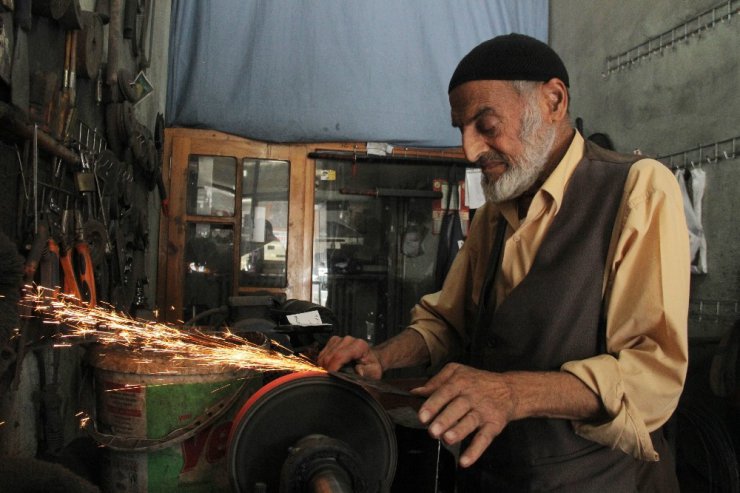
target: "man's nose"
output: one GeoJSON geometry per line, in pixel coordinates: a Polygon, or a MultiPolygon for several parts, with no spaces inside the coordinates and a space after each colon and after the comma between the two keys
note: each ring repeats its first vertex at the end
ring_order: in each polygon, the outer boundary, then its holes
{"type": "Polygon", "coordinates": [[[467,160],[472,163],[476,162],[479,156],[488,150],[488,146],[482,136],[472,126],[470,127],[463,128],[462,133],[462,143],[463,151],[467,160]]]}

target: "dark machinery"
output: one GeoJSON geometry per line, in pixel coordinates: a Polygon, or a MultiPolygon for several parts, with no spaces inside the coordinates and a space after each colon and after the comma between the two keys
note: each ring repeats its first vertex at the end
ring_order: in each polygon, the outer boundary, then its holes
{"type": "Polygon", "coordinates": [[[228,467],[233,490],[242,493],[301,493],[305,492],[328,493],[372,493],[389,491],[395,473],[397,453],[393,424],[381,406],[363,387],[320,372],[292,373],[266,384],[248,400],[237,414],[229,436],[228,467]]]}

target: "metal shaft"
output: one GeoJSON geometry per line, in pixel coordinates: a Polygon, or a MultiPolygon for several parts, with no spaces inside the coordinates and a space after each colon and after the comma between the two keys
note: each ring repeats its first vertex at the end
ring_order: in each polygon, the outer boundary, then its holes
{"type": "Polygon", "coordinates": [[[313,493],[353,493],[352,482],[345,470],[338,466],[326,466],[313,475],[309,482],[309,490],[313,493]]]}

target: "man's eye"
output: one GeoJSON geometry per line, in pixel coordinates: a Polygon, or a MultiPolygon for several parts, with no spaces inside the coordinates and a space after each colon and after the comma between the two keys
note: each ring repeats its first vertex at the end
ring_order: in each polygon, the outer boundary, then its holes
{"type": "Polygon", "coordinates": [[[481,134],[490,135],[495,135],[496,131],[496,125],[491,124],[479,123],[477,126],[478,130],[481,134]]]}

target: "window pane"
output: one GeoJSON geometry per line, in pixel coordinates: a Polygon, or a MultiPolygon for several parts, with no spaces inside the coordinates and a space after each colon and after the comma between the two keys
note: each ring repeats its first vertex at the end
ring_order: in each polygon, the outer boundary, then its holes
{"type": "Polygon", "coordinates": [[[187,321],[197,314],[211,308],[215,308],[226,304],[228,297],[232,295],[233,277],[233,227],[227,226],[199,223],[188,223],[186,232],[184,300],[184,309],[183,320],[187,321]]]}
{"type": "MultiPolygon", "coordinates": [[[[460,184],[465,174],[462,165],[453,170],[447,163],[402,164],[394,163],[358,163],[318,159],[316,173],[315,215],[312,283],[312,301],[332,309],[339,322],[341,332],[379,343],[401,331],[409,322],[409,312],[422,295],[435,291],[435,272],[442,220],[445,214],[446,201],[441,196],[449,181],[460,184]]],[[[463,208],[459,212],[462,232],[467,230],[468,211],[463,208]]],[[[450,210],[457,209],[457,194],[453,194],[450,210]]]]}
{"type": "Polygon", "coordinates": [[[187,214],[192,215],[217,216],[233,216],[235,208],[236,170],[236,159],[229,157],[205,156],[190,156],[188,166],[187,214]]]}
{"type": "Polygon", "coordinates": [[[250,159],[243,161],[242,211],[239,277],[240,286],[283,287],[287,285],[286,267],[287,262],[289,177],[289,162],[283,161],[250,159]]]}

